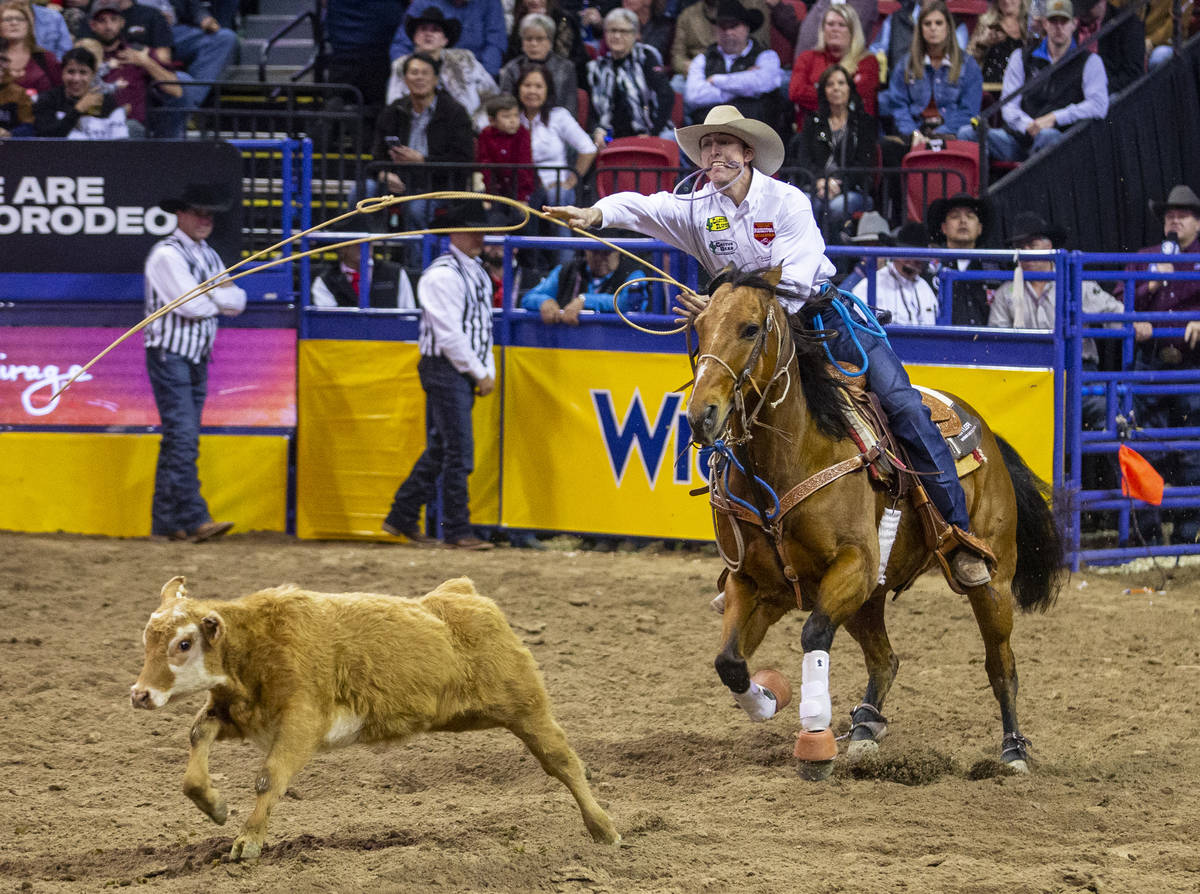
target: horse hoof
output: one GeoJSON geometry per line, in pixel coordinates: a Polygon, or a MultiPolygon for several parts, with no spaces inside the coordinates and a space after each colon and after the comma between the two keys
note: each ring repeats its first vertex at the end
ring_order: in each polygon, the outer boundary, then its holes
{"type": "Polygon", "coordinates": [[[1016,773],[1023,774],[1029,774],[1029,769],[1026,760],[1022,759],[1018,759],[1005,764],[1009,769],[1016,773]]]}
{"type": "Polygon", "coordinates": [[[784,674],[772,668],[762,668],[752,675],[751,680],[770,693],[776,701],[776,714],[789,705],[792,697],[792,689],[790,683],[784,674]]]}
{"type": "Polygon", "coordinates": [[[823,781],[828,779],[832,775],[833,769],[834,761],[830,760],[828,761],[801,761],[798,765],[798,773],[801,778],[807,781],[823,781]]]}
{"type": "Polygon", "coordinates": [[[851,741],[847,747],[846,754],[848,761],[853,764],[859,763],[876,758],[879,750],[879,746],[877,742],[873,740],[859,740],[855,741],[851,741]]]}
{"type": "Polygon", "coordinates": [[[821,781],[827,779],[832,773],[834,760],[837,755],[836,741],[830,728],[816,732],[798,732],[793,756],[799,759],[798,770],[800,777],[810,781],[821,781]]]}

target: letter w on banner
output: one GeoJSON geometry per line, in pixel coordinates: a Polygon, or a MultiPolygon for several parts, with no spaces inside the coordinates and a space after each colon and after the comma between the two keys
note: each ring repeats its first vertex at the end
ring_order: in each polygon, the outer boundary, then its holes
{"type": "Polygon", "coordinates": [[[1118,458],[1121,474],[1123,495],[1140,500],[1152,505],[1161,505],[1164,491],[1164,482],[1162,477],[1142,455],[1123,443],[1118,449],[1118,458]]]}

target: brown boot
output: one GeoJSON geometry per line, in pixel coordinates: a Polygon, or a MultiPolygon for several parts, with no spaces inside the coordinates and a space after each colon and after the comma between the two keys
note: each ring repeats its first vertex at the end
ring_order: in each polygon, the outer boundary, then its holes
{"type": "Polygon", "coordinates": [[[950,569],[955,580],[964,587],[968,589],[986,584],[992,579],[984,559],[965,548],[961,547],[954,551],[949,560],[950,569]]]}

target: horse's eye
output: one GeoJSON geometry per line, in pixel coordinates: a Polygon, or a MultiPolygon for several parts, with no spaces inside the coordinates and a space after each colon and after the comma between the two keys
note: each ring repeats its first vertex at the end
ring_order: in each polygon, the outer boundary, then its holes
{"type": "Polygon", "coordinates": [[[741,332],[741,338],[746,339],[751,339],[756,338],[760,331],[760,327],[756,324],[750,323],[744,326],[741,332]]]}

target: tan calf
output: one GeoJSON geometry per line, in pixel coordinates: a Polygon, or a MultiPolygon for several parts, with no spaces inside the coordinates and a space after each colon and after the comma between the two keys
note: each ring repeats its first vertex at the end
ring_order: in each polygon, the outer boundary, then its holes
{"type": "Polygon", "coordinates": [[[521,739],[549,774],[563,782],[575,798],[593,839],[610,844],[621,840],[610,819],[592,797],[581,762],[554,719],[541,675],[530,652],[519,642],[494,601],[480,596],[468,578],[452,579],[418,600],[371,594],[320,594],[288,586],[261,591],[235,601],[209,602],[189,599],[181,576],[164,584],[161,603],[144,630],[145,664],[130,693],[134,708],[161,708],[173,698],[208,690],[208,699],[193,723],[183,792],[218,825],[227,819],[227,806],[212,784],[207,763],[212,743],[220,739],[250,739],[267,754],[255,784],[257,803],[230,851],[233,859],[253,859],[260,854],[271,809],[313,754],[354,743],[396,742],[425,731],[460,731],[504,727],[521,739]]]}

